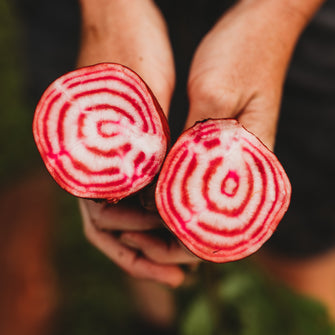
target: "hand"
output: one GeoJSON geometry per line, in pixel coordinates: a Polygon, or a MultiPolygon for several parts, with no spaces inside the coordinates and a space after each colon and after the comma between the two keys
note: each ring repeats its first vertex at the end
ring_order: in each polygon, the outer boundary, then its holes
{"type": "Polygon", "coordinates": [[[79,202],[83,220],[85,234],[90,242],[99,249],[125,271],[134,277],[153,280],[174,287],[180,285],[184,279],[184,273],[178,265],[180,263],[198,263],[197,258],[185,250],[169,233],[162,225],[160,217],[155,213],[149,212],[139,206],[138,202],[127,199],[116,205],[109,205],[106,203],[97,203],[91,200],[86,200],[80,199],[79,202]]]}
{"type": "MultiPolygon", "coordinates": [[[[274,147],[276,128],[282,92],[282,88],[290,58],[297,39],[308,18],[295,8],[290,7],[289,3],[300,1],[273,1],[241,1],[221,18],[200,44],[195,54],[191,67],[188,84],[190,107],[186,128],[192,126],[195,121],[208,118],[237,118],[250,131],[259,137],[270,149],[274,147]]],[[[321,1],[309,0],[301,5],[313,9],[312,2],[316,3],[321,1]]]]}
{"type": "MultiPolygon", "coordinates": [[[[150,87],[167,115],[175,79],[174,67],[171,49],[168,39],[165,23],[160,13],[151,0],[136,1],[131,3],[127,1],[81,0],[83,21],[82,34],[82,42],[78,60],[78,67],[103,62],[117,62],[129,67],[140,75],[150,87]]],[[[180,285],[184,279],[184,273],[179,265],[198,262],[197,258],[184,249],[172,236],[164,226],[158,214],[149,211],[141,207],[137,196],[122,201],[116,205],[109,205],[105,203],[96,203],[90,200],[80,200],[80,207],[83,219],[85,234],[89,241],[99,249],[119,266],[134,277],[154,280],[174,287],[180,285]]]]}

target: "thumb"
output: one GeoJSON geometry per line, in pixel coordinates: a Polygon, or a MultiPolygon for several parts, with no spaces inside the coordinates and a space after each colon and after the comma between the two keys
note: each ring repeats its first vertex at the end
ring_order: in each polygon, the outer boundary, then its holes
{"type": "Polygon", "coordinates": [[[271,150],[273,150],[275,141],[276,127],[278,119],[280,100],[279,95],[274,99],[266,99],[255,96],[248,100],[244,99],[232,90],[221,85],[217,85],[217,81],[211,80],[202,80],[202,82],[198,81],[190,84],[188,88],[189,102],[190,106],[188,116],[185,125],[185,130],[194,125],[195,122],[211,118],[232,118],[236,119],[249,131],[255,135],[271,150]]]}
{"type": "Polygon", "coordinates": [[[215,86],[213,81],[202,80],[204,81],[189,84],[188,90],[189,102],[190,106],[188,116],[185,125],[186,129],[192,126],[196,122],[211,118],[237,118],[239,111],[241,108],[241,102],[238,95],[234,92],[224,87],[215,86]]]}

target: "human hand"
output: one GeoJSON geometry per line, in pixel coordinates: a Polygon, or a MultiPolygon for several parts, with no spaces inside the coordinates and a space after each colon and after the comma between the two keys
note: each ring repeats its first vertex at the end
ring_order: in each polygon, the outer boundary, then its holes
{"type": "Polygon", "coordinates": [[[270,149],[274,147],[276,128],[280,105],[283,84],[288,66],[296,41],[305,25],[311,12],[316,9],[316,3],[321,1],[308,0],[299,4],[307,12],[300,12],[298,5],[299,1],[247,1],[240,2],[224,15],[202,41],[195,54],[191,67],[188,84],[190,107],[186,128],[192,126],[195,121],[208,118],[236,118],[250,131],[259,137],[270,149]]]}
{"type": "Polygon", "coordinates": [[[123,200],[116,205],[109,205],[106,203],[97,203],[91,200],[80,199],[79,203],[82,215],[85,235],[92,244],[100,250],[116,264],[132,276],[137,278],[153,280],[167,285],[173,287],[179,286],[184,280],[185,274],[178,264],[194,264],[198,262],[197,258],[184,249],[174,237],[163,227],[162,222],[157,213],[151,212],[146,210],[140,206],[136,198],[123,200]]]}
{"type": "MultiPolygon", "coordinates": [[[[82,41],[78,61],[78,67],[103,62],[116,62],[127,66],[139,74],[152,90],[167,116],[175,78],[173,59],[164,20],[152,1],[148,0],[134,1],[130,6],[129,1],[81,0],[83,21],[82,32],[82,41]]],[[[186,251],[164,226],[158,214],[142,207],[137,196],[123,200],[116,205],[104,203],[97,203],[91,200],[80,199],[80,209],[82,214],[85,234],[88,240],[119,266],[134,277],[149,279],[163,283],[174,287],[180,285],[184,279],[184,273],[179,265],[199,262],[197,258],[186,251]]]]}

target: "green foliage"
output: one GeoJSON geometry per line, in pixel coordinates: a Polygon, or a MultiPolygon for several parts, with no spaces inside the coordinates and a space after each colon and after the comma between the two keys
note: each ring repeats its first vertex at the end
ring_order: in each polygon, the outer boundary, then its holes
{"type": "Polygon", "coordinates": [[[59,211],[58,224],[55,236],[55,264],[59,277],[60,299],[60,306],[56,324],[55,335],[83,335],[132,334],[130,320],[134,319],[133,312],[124,274],[101,253],[88,243],[84,237],[80,217],[77,208],[77,200],[69,195],[62,193],[59,200],[59,211]]]}
{"type": "Polygon", "coordinates": [[[182,329],[182,334],[187,335],[196,335],[213,334],[213,317],[208,299],[204,296],[199,296],[192,304],[189,308],[189,310],[185,317],[183,324],[181,325],[182,329]]]}
{"type": "Polygon", "coordinates": [[[330,335],[334,333],[334,329],[326,314],[326,310],[317,302],[297,294],[277,283],[270,280],[258,270],[254,263],[243,261],[221,265],[207,265],[203,271],[208,272],[208,267],[215,267],[214,275],[210,280],[206,279],[207,284],[196,297],[188,308],[182,321],[181,335],[198,334],[194,329],[202,328],[202,335],[264,335],[268,334],[275,335],[330,335]]]}
{"type": "Polygon", "coordinates": [[[31,127],[33,112],[33,108],[25,99],[22,87],[23,81],[23,58],[19,57],[23,54],[21,49],[22,43],[20,32],[20,25],[9,0],[1,0],[0,5],[0,69],[1,73],[0,80],[0,114],[1,118],[0,127],[0,185],[11,180],[24,172],[37,162],[37,155],[33,141],[31,127]]]}

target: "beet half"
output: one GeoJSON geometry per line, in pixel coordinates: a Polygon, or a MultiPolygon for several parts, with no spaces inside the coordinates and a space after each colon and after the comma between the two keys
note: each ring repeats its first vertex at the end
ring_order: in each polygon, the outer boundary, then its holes
{"type": "Polygon", "coordinates": [[[289,206],[291,191],[290,182],[283,168],[274,154],[263,145],[259,139],[245,129],[238,121],[231,119],[210,119],[203,122],[199,122],[182,134],[167,155],[158,179],[156,190],[156,204],[161,216],[168,227],[191,252],[203,259],[214,262],[225,262],[237,260],[248,256],[258,250],[274,231],[289,206]]]}
{"type": "Polygon", "coordinates": [[[115,202],[136,192],[152,182],[159,170],[166,154],[169,140],[169,131],[167,121],[157,101],[149,88],[141,78],[130,69],[119,64],[103,63],[78,69],[62,76],[53,82],[43,94],[37,106],[33,122],[33,130],[34,138],[45,165],[52,176],[61,187],[73,195],[81,198],[104,199],[110,202],[115,202]]]}

